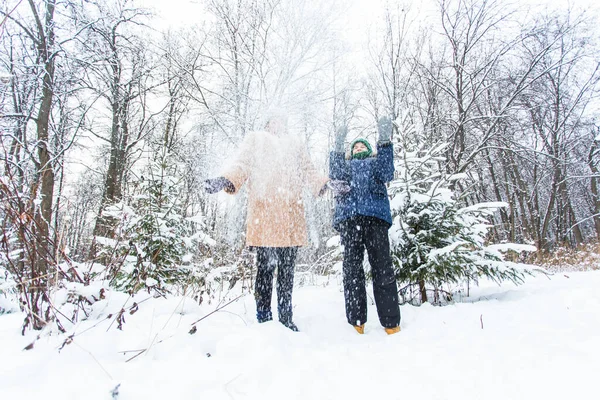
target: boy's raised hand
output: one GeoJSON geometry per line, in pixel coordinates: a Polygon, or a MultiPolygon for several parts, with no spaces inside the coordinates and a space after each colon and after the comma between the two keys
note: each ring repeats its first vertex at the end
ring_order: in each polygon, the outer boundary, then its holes
{"type": "Polygon", "coordinates": [[[391,140],[392,132],[393,127],[391,119],[386,116],[380,118],[378,122],[378,133],[379,135],[378,140],[379,144],[389,144],[391,140]]]}
{"type": "Polygon", "coordinates": [[[348,130],[346,125],[344,124],[337,128],[335,136],[335,146],[334,151],[340,153],[344,153],[345,142],[348,130]]]}

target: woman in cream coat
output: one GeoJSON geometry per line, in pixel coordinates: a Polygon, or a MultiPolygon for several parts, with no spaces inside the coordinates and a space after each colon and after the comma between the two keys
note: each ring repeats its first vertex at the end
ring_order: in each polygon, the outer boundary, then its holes
{"type": "MultiPolygon", "coordinates": [[[[322,193],[329,179],[317,171],[311,162],[302,141],[287,133],[285,116],[280,114],[270,116],[264,131],[251,132],[246,135],[240,147],[237,155],[219,177],[205,181],[205,189],[209,194],[224,190],[230,194],[234,194],[246,183],[248,190],[248,204],[246,245],[257,249],[257,274],[255,292],[258,323],[272,320],[271,303],[274,269],[278,268],[277,281],[277,297],[279,322],[293,331],[298,331],[292,320],[292,295],[295,261],[298,247],[307,244],[306,221],[302,193],[306,187],[315,195],[322,193]]],[[[339,190],[338,186],[331,189],[339,190]]]]}

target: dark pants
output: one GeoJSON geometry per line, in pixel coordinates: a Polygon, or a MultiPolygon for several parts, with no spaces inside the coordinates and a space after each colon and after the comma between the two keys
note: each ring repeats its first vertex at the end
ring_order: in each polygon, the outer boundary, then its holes
{"type": "Polygon", "coordinates": [[[367,297],[365,285],[365,276],[363,267],[364,249],[366,248],[372,273],[374,297],[381,325],[387,328],[399,326],[400,320],[400,312],[398,302],[398,291],[390,251],[388,232],[389,226],[387,222],[373,217],[358,216],[342,222],[340,226],[341,241],[344,246],[343,275],[346,314],[348,322],[353,325],[363,325],[367,319],[367,297]]]}
{"type": "Polygon", "coordinates": [[[263,322],[272,320],[271,304],[274,272],[277,267],[277,295],[279,319],[283,324],[292,322],[292,296],[294,273],[295,262],[297,251],[297,247],[256,247],[257,251],[257,275],[255,289],[255,294],[258,322],[263,322]]]}

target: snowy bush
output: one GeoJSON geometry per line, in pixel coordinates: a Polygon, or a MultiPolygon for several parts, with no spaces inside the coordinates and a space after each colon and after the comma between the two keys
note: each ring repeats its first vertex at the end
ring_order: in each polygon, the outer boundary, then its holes
{"type": "MultiPolygon", "coordinates": [[[[18,297],[17,285],[12,274],[9,271],[8,266],[13,265],[18,262],[22,252],[17,245],[16,238],[11,229],[3,229],[0,247],[0,314],[16,311],[15,301],[18,297]]],[[[0,221],[5,228],[7,225],[4,221],[0,221]]]]}
{"type": "Polygon", "coordinates": [[[17,284],[7,270],[0,264],[0,315],[5,313],[9,313],[18,311],[18,307],[17,302],[18,297],[17,284]]]}

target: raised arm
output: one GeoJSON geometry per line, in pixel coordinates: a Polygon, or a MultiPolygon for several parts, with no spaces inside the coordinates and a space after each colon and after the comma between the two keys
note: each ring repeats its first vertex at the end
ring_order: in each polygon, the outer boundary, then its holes
{"type": "Polygon", "coordinates": [[[388,117],[382,117],[378,122],[378,129],[379,137],[377,145],[377,157],[374,170],[375,178],[380,180],[383,182],[388,182],[394,180],[393,146],[391,141],[392,129],[393,129],[392,122],[388,117]]]}
{"type": "Polygon", "coordinates": [[[330,152],[329,167],[329,177],[333,180],[343,180],[348,181],[350,177],[345,158],[345,152],[344,147],[347,134],[347,127],[343,125],[336,130],[334,151],[330,152]]]}

